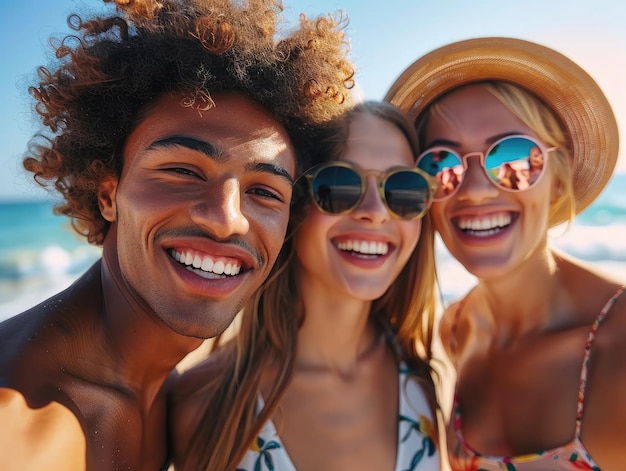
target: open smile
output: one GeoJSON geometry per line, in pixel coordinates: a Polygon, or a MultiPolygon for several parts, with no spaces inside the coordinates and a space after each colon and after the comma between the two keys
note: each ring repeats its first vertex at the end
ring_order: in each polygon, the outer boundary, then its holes
{"type": "Polygon", "coordinates": [[[178,251],[174,249],[169,249],[168,252],[172,258],[182,265],[187,269],[200,276],[207,279],[218,279],[236,276],[240,274],[242,270],[242,263],[238,261],[230,259],[215,258],[205,254],[195,253],[191,251],[178,251]]]}
{"type": "Polygon", "coordinates": [[[342,252],[348,252],[354,255],[366,258],[374,258],[386,255],[390,249],[390,245],[388,242],[378,241],[370,241],[354,239],[347,239],[349,240],[333,241],[333,245],[342,252]]]}
{"type": "Polygon", "coordinates": [[[505,212],[500,212],[477,216],[463,216],[452,219],[458,229],[469,235],[477,237],[488,237],[496,234],[510,226],[517,217],[517,213],[505,212]]]}

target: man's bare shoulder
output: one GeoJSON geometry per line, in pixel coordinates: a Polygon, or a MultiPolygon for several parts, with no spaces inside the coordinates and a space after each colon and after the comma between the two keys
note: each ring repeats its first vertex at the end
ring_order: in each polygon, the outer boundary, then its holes
{"type": "Polygon", "coordinates": [[[34,308],[30,310],[6,320],[0,324],[0,387],[15,387],[22,390],[26,382],[31,383],[48,375],[45,374],[46,348],[41,342],[42,334],[45,336],[45,330],[48,325],[42,311],[34,308]],[[36,376],[33,371],[37,371],[36,376]]]}
{"type": "Polygon", "coordinates": [[[71,286],[27,310],[0,323],[0,387],[13,386],[10,377],[30,375],[32,378],[34,369],[40,373],[46,369],[45,362],[52,357],[58,357],[75,341],[82,344],[84,340],[94,329],[94,319],[99,311],[98,302],[99,278],[94,277],[93,271],[98,269],[92,268],[71,286]]]}
{"type": "Polygon", "coordinates": [[[80,423],[72,412],[64,406],[56,402],[51,402],[42,407],[36,408],[30,406],[22,394],[14,389],[0,388],[0,445],[1,469],[23,471],[49,469],[61,469],[70,471],[86,469],[86,441],[80,423]]]}
{"type": "Polygon", "coordinates": [[[82,381],[77,364],[87,358],[86,352],[96,344],[93,332],[95,310],[93,302],[86,304],[84,295],[76,296],[82,291],[73,286],[24,312],[0,323],[0,388],[3,388],[1,417],[5,438],[11,439],[12,435],[25,437],[26,443],[32,441],[30,435],[37,431],[36,436],[43,444],[38,449],[46,449],[48,441],[55,447],[58,440],[54,438],[54,433],[63,429],[62,425],[66,420],[81,430],[76,413],[83,405],[82,399],[86,394],[93,395],[95,390],[91,382],[82,381]],[[19,429],[20,424],[33,425],[33,430],[19,429]],[[46,426],[39,428],[42,423],[46,426]]]}

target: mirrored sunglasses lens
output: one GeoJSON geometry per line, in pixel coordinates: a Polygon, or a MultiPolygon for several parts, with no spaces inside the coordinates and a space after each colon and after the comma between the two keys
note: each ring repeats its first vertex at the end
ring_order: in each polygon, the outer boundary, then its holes
{"type": "Polygon", "coordinates": [[[439,183],[434,195],[434,199],[441,199],[453,193],[462,182],[464,174],[464,170],[463,163],[458,155],[446,150],[433,150],[423,155],[418,162],[417,167],[436,178],[439,183]]]}
{"type": "Polygon", "coordinates": [[[427,180],[417,173],[409,171],[401,171],[391,175],[386,181],[384,187],[385,200],[389,209],[398,216],[403,218],[410,219],[414,218],[422,214],[429,201],[429,188],[427,180]]]}
{"type": "Polygon", "coordinates": [[[341,166],[330,166],[321,170],[312,181],[313,193],[317,205],[325,212],[336,214],[342,213],[351,210],[358,202],[361,195],[361,178],[355,171],[349,168],[341,166]]]}
{"type": "Polygon", "coordinates": [[[500,142],[493,148],[485,158],[485,167],[488,174],[496,184],[504,188],[516,190],[525,190],[535,183],[543,171],[544,165],[544,156],[540,147],[530,139],[522,137],[511,137],[500,142]]]}

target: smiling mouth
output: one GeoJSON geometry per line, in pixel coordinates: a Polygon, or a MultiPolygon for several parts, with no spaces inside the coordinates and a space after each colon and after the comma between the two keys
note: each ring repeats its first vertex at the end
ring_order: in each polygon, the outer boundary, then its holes
{"type": "Polygon", "coordinates": [[[206,256],[195,255],[190,252],[180,252],[169,248],[168,252],[173,259],[182,265],[188,270],[206,279],[221,279],[236,276],[241,273],[242,265],[233,262],[216,259],[206,256]]]}
{"type": "Polygon", "coordinates": [[[368,241],[352,239],[338,242],[334,242],[335,247],[344,252],[348,252],[354,255],[365,258],[374,258],[385,255],[389,252],[390,244],[386,242],[378,241],[368,241]]]}
{"type": "Polygon", "coordinates": [[[465,216],[457,218],[455,221],[457,228],[469,235],[480,237],[487,237],[498,233],[509,226],[510,226],[514,219],[513,213],[507,212],[503,212],[501,213],[497,213],[475,217],[471,217],[465,216]]]}

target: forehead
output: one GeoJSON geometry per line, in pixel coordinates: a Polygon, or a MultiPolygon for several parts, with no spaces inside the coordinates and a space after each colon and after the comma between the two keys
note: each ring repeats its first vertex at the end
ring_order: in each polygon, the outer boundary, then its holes
{"type": "Polygon", "coordinates": [[[243,95],[235,93],[222,93],[212,97],[214,106],[206,110],[199,110],[195,105],[189,106],[187,97],[180,95],[166,95],[157,99],[144,110],[138,124],[128,137],[124,155],[132,156],[147,148],[153,143],[168,137],[179,136],[190,137],[208,142],[221,151],[225,159],[245,156],[246,160],[256,159],[277,161],[293,174],[295,170],[295,158],[291,142],[284,127],[260,105],[243,95]]]}
{"type": "Polygon", "coordinates": [[[402,131],[394,124],[381,118],[365,113],[360,113],[351,120],[344,159],[354,162],[365,168],[374,168],[374,165],[388,167],[400,165],[409,166],[413,164],[414,157],[409,144],[402,131]]]}
{"type": "Polygon", "coordinates": [[[425,137],[427,146],[443,142],[448,146],[454,146],[466,152],[473,152],[479,150],[483,150],[499,137],[510,134],[526,134],[534,136],[534,132],[501,101],[482,84],[474,84],[465,86],[447,94],[434,104],[428,118],[425,137]]]}
{"type": "Polygon", "coordinates": [[[531,130],[501,101],[483,85],[474,84],[462,87],[447,94],[435,103],[428,120],[427,133],[429,139],[446,138],[456,141],[467,140],[482,144],[485,140],[497,135],[506,134],[532,134],[531,130]]]}

